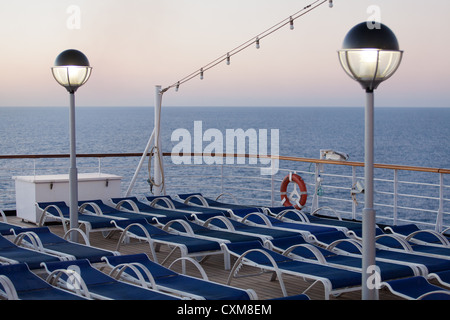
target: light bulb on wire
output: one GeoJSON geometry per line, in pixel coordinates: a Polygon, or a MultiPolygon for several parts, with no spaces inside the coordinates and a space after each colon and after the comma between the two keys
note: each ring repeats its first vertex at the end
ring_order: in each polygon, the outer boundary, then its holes
{"type": "MultiPolygon", "coordinates": [[[[202,81],[204,78],[204,67],[207,71],[212,68],[220,62],[226,61],[227,66],[231,64],[231,57],[243,50],[252,45],[252,40],[250,40],[245,42],[232,51],[223,56],[202,68],[196,72],[186,77],[174,84],[166,88],[165,90],[175,87],[175,89],[178,93],[180,85],[190,80],[194,77],[199,76],[202,81]]],[[[315,1],[298,12],[281,21],[280,23],[269,29],[259,34],[253,39],[253,43],[256,45],[256,49],[260,49],[260,40],[259,36],[263,36],[261,37],[264,38],[269,35],[281,28],[280,26],[286,26],[288,22],[290,30],[295,30],[294,21],[297,19],[312,10],[327,2],[326,0],[322,1],[316,5],[317,0],[315,1]],[[305,11],[305,12],[300,15],[301,11],[305,11]]],[[[328,0],[329,6],[331,8],[333,8],[333,0],[328,0]]]]}

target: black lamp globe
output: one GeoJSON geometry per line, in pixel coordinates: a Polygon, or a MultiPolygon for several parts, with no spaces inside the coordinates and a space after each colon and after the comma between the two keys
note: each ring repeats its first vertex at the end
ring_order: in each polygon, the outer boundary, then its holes
{"type": "Polygon", "coordinates": [[[395,34],[385,25],[380,23],[376,28],[372,23],[364,22],[355,26],[349,31],[344,39],[342,49],[338,51],[340,63],[344,70],[350,77],[359,82],[366,91],[372,91],[377,88],[380,83],[393,75],[399,66],[402,58],[403,52],[399,49],[399,45],[395,34]]]}
{"type": "Polygon", "coordinates": [[[67,89],[70,93],[74,93],[79,87],[86,83],[90,76],[92,68],[90,66],[89,61],[85,55],[81,52],[77,50],[73,49],[68,50],[64,51],[58,55],[52,68],[52,72],[55,79],[58,83],[67,89]]]}

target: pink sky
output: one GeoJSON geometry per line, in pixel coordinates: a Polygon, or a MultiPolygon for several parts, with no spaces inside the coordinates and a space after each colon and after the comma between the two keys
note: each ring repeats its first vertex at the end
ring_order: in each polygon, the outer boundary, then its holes
{"type": "MultiPolygon", "coordinates": [[[[308,5],[315,0],[163,0],[97,0],[93,1],[61,0],[34,1],[30,0],[0,1],[0,38],[2,42],[0,65],[0,106],[65,106],[68,102],[67,94],[52,78],[50,69],[57,55],[65,49],[74,48],[83,51],[88,57],[93,68],[92,78],[77,93],[77,106],[153,106],[154,85],[168,86],[308,5]],[[68,10],[72,5],[80,10],[74,21],[74,11],[68,10]]],[[[363,90],[343,72],[338,62],[337,53],[348,30],[377,12],[367,10],[373,6],[379,9],[381,21],[394,31],[405,54],[402,64],[395,75],[380,86],[376,93],[376,106],[424,106],[449,107],[450,90],[446,88],[450,80],[450,66],[446,35],[450,29],[450,2],[439,0],[422,1],[362,0],[335,0],[332,10],[326,4],[297,20],[293,31],[286,27],[261,41],[261,49],[249,48],[233,58],[230,66],[223,64],[205,73],[205,80],[194,79],[180,88],[179,93],[172,90],[163,95],[165,106],[360,106],[364,104],[363,90]]]]}

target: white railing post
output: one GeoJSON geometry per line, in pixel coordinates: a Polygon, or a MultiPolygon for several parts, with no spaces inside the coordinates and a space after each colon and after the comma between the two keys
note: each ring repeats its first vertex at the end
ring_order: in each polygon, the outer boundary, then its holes
{"type": "Polygon", "coordinates": [[[224,166],[222,161],[221,166],[221,194],[225,193],[224,192],[224,166]]]}
{"type": "Polygon", "coordinates": [[[398,170],[396,169],[394,169],[394,190],[393,209],[393,224],[396,225],[398,221],[398,170]]]}
{"type": "Polygon", "coordinates": [[[439,173],[440,184],[439,187],[439,207],[437,215],[436,224],[436,230],[437,232],[441,232],[443,228],[443,223],[444,203],[444,175],[443,173],[439,173]]]}
{"type": "MultiPolygon", "coordinates": [[[[354,200],[352,203],[352,219],[356,220],[356,216],[357,212],[356,211],[357,209],[356,194],[353,196],[356,197],[352,200],[354,200]]],[[[352,166],[352,189],[353,189],[357,182],[356,171],[356,167],[354,166],[352,166]]]]}
{"type": "Polygon", "coordinates": [[[320,168],[321,164],[315,163],[315,181],[314,194],[312,204],[311,212],[312,212],[318,208],[319,208],[318,189],[320,185],[320,168]]]}
{"type": "Polygon", "coordinates": [[[275,174],[274,173],[274,161],[271,161],[271,206],[274,207],[275,205],[275,182],[274,178],[275,174]]]}

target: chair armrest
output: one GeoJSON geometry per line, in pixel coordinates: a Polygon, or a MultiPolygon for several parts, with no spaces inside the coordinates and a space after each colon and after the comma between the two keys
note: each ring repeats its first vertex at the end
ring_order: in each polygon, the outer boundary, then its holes
{"type": "Polygon", "coordinates": [[[7,219],[5,214],[3,210],[0,209],[0,215],[5,223],[7,223],[7,219]]]}
{"type": "Polygon", "coordinates": [[[332,211],[337,218],[341,221],[342,221],[342,219],[338,212],[332,208],[327,206],[322,207],[318,208],[311,213],[311,215],[316,215],[319,211],[324,210],[328,210],[332,211]]]}
{"type": "Polygon", "coordinates": [[[243,219],[242,217],[241,222],[245,223],[247,219],[253,215],[254,215],[260,218],[266,226],[270,227],[274,226],[272,224],[267,217],[263,214],[259,212],[254,212],[247,214],[243,219]]]}
{"type": "Polygon", "coordinates": [[[328,250],[333,251],[339,244],[344,243],[348,243],[352,244],[362,255],[362,245],[358,241],[351,239],[340,239],[333,242],[325,248],[328,250]]]}
{"type": "Polygon", "coordinates": [[[78,271],[73,269],[58,269],[51,272],[47,277],[46,281],[51,285],[66,289],[71,291],[78,295],[91,299],[91,295],[88,289],[86,284],[78,271]],[[67,279],[63,280],[61,277],[66,275],[67,279]]]}
{"type": "Polygon", "coordinates": [[[130,269],[134,272],[135,276],[128,275],[136,280],[135,282],[141,286],[145,288],[150,288],[154,290],[158,291],[156,283],[153,276],[146,266],[140,263],[132,262],[134,263],[126,263],[120,264],[114,267],[110,272],[110,276],[117,280],[122,278],[126,280],[128,277],[123,277],[123,273],[128,269],[130,269]],[[146,281],[142,272],[144,273],[147,278],[148,278],[149,282],[146,281]]]}
{"type": "Polygon", "coordinates": [[[175,223],[177,223],[184,227],[186,233],[190,235],[195,235],[195,234],[192,228],[186,221],[179,219],[174,219],[176,220],[172,220],[165,224],[162,228],[162,230],[166,231],[170,231],[168,230],[171,229],[171,225],[175,223]]]}
{"type": "MultiPolygon", "coordinates": [[[[125,203],[129,204],[132,208],[133,211],[139,213],[140,211],[138,207],[135,202],[129,199],[125,199],[118,202],[115,207],[116,209],[121,210],[122,205],[125,203]]],[[[127,210],[126,207],[125,210],[127,210]]]]}
{"type": "Polygon", "coordinates": [[[169,198],[165,197],[159,197],[154,199],[150,202],[150,206],[157,208],[157,206],[158,202],[162,201],[163,202],[168,206],[161,206],[165,209],[170,209],[174,210],[176,209],[174,204],[173,203],[169,198]]]}
{"type": "Polygon", "coordinates": [[[13,230],[13,233],[15,237],[14,240],[14,244],[18,245],[16,246],[30,247],[38,251],[44,252],[44,248],[42,243],[39,237],[35,232],[31,231],[22,232],[16,235],[15,230],[13,230]],[[23,243],[25,238],[29,240],[27,244],[23,243]]]}
{"type": "Polygon", "coordinates": [[[71,229],[70,229],[65,233],[63,238],[66,240],[69,240],[69,235],[73,232],[78,232],[82,237],[84,241],[87,246],[90,246],[90,242],[87,236],[81,229],[77,228],[73,228],[71,229]]]}
{"type": "Polygon", "coordinates": [[[190,257],[182,257],[178,258],[171,263],[168,268],[171,269],[174,264],[180,261],[187,261],[192,263],[197,269],[200,273],[202,277],[203,280],[209,281],[208,277],[203,267],[196,261],[190,257]]]}
{"type": "MultiPolygon", "coordinates": [[[[424,233],[429,234],[435,237],[440,243],[441,244],[448,247],[450,244],[449,240],[442,234],[432,230],[420,230],[416,231],[407,236],[406,239],[408,241],[412,241],[416,240],[416,239],[413,238],[422,233],[424,233]]],[[[419,239],[417,239],[418,241],[422,241],[419,239]]]]}
{"type": "Polygon", "coordinates": [[[287,209],[282,211],[275,216],[275,218],[282,220],[287,213],[292,212],[299,217],[301,222],[308,223],[310,222],[307,216],[299,210],[295,209],[287,209]]]}
{"type": "Polygon", "coordinates": [[[232,197],[234,202],[236,203],[234,204],[238,204],[237,198],[232,194],[230,193],[222,193],[218,195],[215,200],[217,201],[218,200],[223,196],[227,195],[232,197]]]}
{"type": "Polygon", "coordinates": [[[222,216],[213,216],[205,221],[203,225],[205,227],[209,227],[210,223],[214,220],[217,219],[223,222],[228,230],[233,231],[235,231],[235,229],[234,227],[226,217],[222,216]]]}
{"type": "MultiPolygon", "coordinates": [[[[402,248],[404,250],[408,252],[412,252],[413,250],[410,244],[404,239],[398,236],[391,234],[382,234],[375,237],[375,242],[384,238],[392,239],[399,244],[402,248]]],[[[393,248],[393,247],[387,244],[383,244],[381,243],[377,245],[387,248],[393,248]]]]}
{"type": "MultiPolygon", "coordinates": [[[[184,203],[186,204],[190,204],[189,203],[192,198],[197,198],[201,202],[204,207],[209,207],[209,205],[204,197],[203,197],[199,195],[194,195],[196,194],[192,195],[185,199],[184,203]]],[[[197,205],[197,206],[199,205],[195,204],[193,205],[197,205]]]]}
{"type": "Polygon", "coordinates": [[[290,256],[289,255],[294,249],[298,247],[302,247],[307,249],[311,251],[314,255],[319,263],[324,264],[328,263],[327,262],[325,258],[321,252],[315,247],[309,244],[296,244],[298,245],[294,245],[286,249],[282,254],[286,256],[290,256]]]}
{"type": "Polygon", "coordinates": [[[102,217],[103,213],[101,209],[96,203],[90,202],[84,202],[79,208],[79,212],[84,212],[86,208],[87,207],[89,206],[93,208],[94,212],[93,213],[102,217]]]}
{"type": "MultiPolygon", "coordinates": [[[[47,212],[50,208],[54,208],[57,212],[60,219],[61,219],[64,231],[65,232],[67,232],[67,228],[66,223],[68,220],[63,214],[61,210],[58,206],[51,204],[53,205],[49,205],[42,210],[36,202],[36,205],[37,209],[42,211],[38,226],[41,227],[44,225],[44,222],[47,215],[47,212]]],[[[49,213],[49,216],[53,216],[53,215],[49,213]]]]}
{"type": "Polygon", "coordinates": [[[4,275],[0,275],[0,286],[5,290],[0,290],[0,296],[4,296],[6,299],[11,300],[19,300],[16,289],[11,281],[8,277],[4,275]],[[6,294],[5,295],[1,294],[2,291],[6,294]]]}

